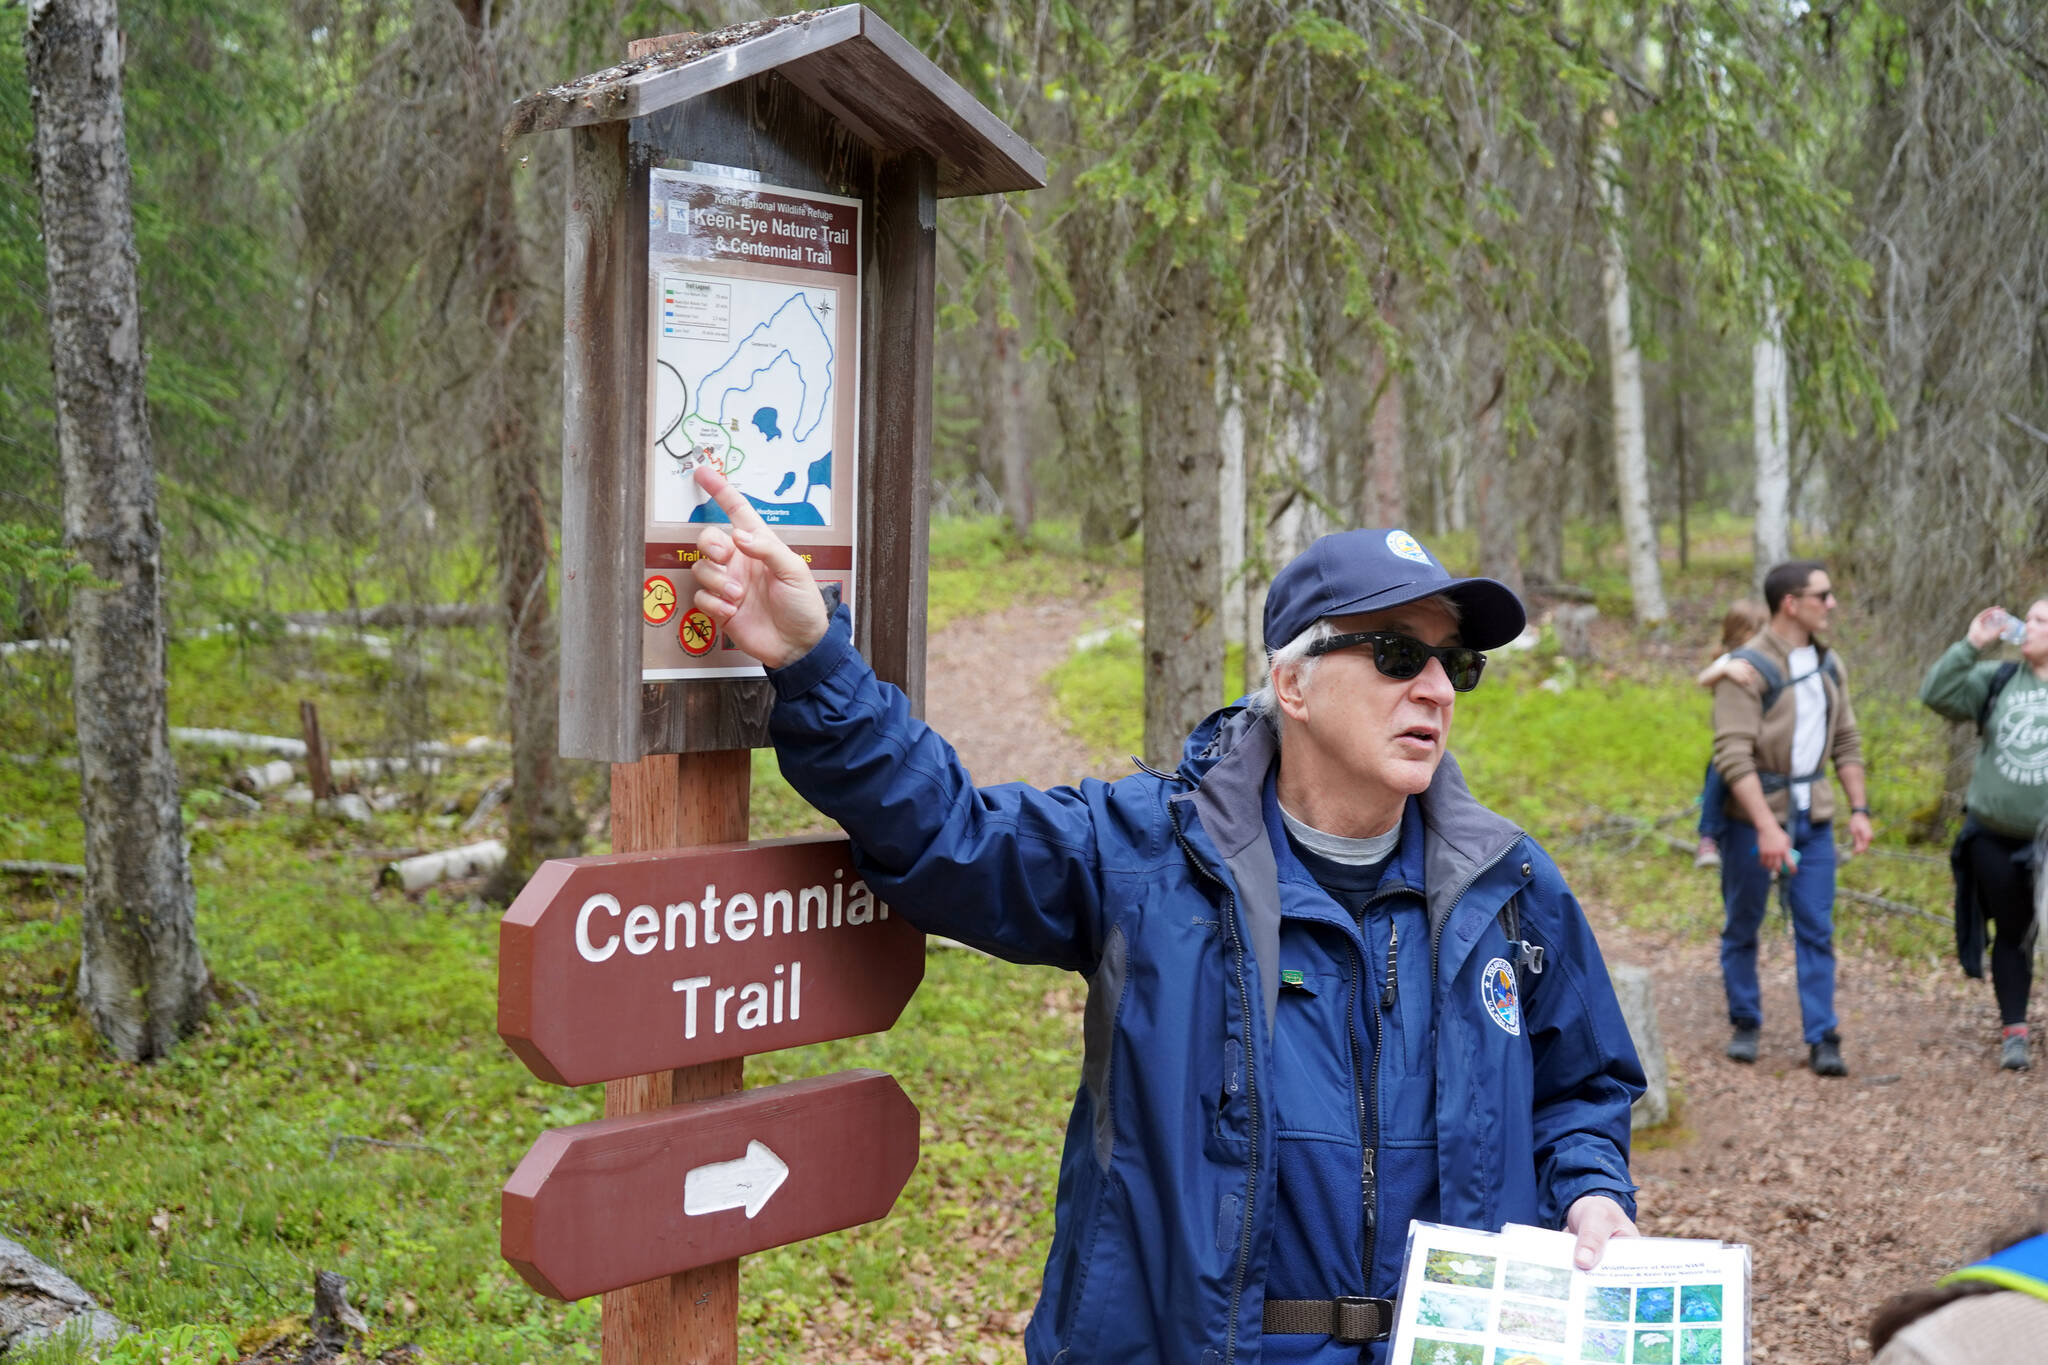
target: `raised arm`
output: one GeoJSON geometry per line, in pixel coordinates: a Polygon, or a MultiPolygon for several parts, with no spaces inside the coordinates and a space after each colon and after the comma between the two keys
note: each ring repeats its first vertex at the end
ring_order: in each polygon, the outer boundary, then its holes
{"type": "Polygon", "coordinates": [[[1974,721],[1983,705],[1996,664],[1980,661],[1982,653],[1998,639],[1998,626],[2004,614],[2002,607],[1992,606],[1979,613],[1972,621],[1965,638],[1948,648],[1931,666],[1918,695],[1924,704],[1950,720],[1974,721]]]}
{"type": "Polygon", "coordinates": [[[948,742],[913,715],[901,690],[878,679],[853,647],[846,612],[829,619],[810,571],[720,474],[700,466],[696,477],[731,519],[732,529],[708,528],[701,537],[694,602],[716,620],[732,642],[766,664],[778,699],[769,727],[783,774],[803,797],[848,831],[862,874],[883,898],[919,927],[969,941],[1002,957],[1089,971],[1098,959],[1104,937],[1098,826],[1108,815],[1106,788],[1037,790],[1017,783],[978,789],[948,742]]]}

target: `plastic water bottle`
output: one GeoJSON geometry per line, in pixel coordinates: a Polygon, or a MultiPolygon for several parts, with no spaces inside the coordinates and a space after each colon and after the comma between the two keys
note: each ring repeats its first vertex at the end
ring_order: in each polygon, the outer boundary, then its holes
{"type": "Polygon", "coordinates": [[[1797,848],[1789,848],[1778,872],[1778,881],[1787,882],[1798,873],[1801,858],[1797,848]]]}
{"type": "Polygon", "coordinates": [[[2001,623],[1999,629],[1999,638],[2005,642],[2017,646],[2024,642],[2027,632],[2027,625],[2024,619],[2015,617],[2009,613],[2001,613],[2001,623]]]}

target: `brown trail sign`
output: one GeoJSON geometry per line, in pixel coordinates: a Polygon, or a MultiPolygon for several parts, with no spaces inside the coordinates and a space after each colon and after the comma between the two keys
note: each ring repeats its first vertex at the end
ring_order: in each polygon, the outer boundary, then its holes
{"type": "Polygon", "coordinates": [[[581,1085],[884,1030],[893,1025],[923,977],[925,936],[872,895],[853,868],[844,835],[547,861],[502,917],[500,935],[499,1032],[539,1078],[560,1084],[581,1085]]]}
{"type": "Polygon", "coordinates": [[[872,1221],[886,1215],[917,1164],[920,1114],[891,1076],[864,1070],[796,1081],[666,1110],[599,1121],[543,1133],[503,1189],[501,1253],[536,1291],[561,1299],[580,1298],[872,1221]]]}
{"type": "MultiPolygon", "coordinates": [[[[809,561],[821,586],[853,604],[855,645],[922,710],[938,199],[1041,188],[1045,159],[871,11],[854,3],[630,45],[627,62],[529,96],[510,113],[507,136],[566,129],[560,743],[565,756],[612,761],[613,847],[623,854],[747,838],[748,749],[766,745],[772,688],[688,603],[699,513],[686,480],[692,463],[715,460],[771,522],[813,536],[809,561]]],[[[534,918],[504,931],[508,969],[529,979],[501,999],[501,1030],[539,1075],[568,1080],[607,1075],[605,1122],[641,1123],[627,1132],[690,1132],[743,1103],[741,1055],[889,1025],[919,980],[917,937],[895,916],[854,921],[851,891],[833,930],[765,930],[769,891],[834,886],[817,880],[751,889],[723,870],[692,889],[596,887],[579,897],[559,867],[521,899],[534,918]],[[561,898],[574,970],[616,968],[585,1002],[582,988],[541,984],[569,960],[539,911],[561,898]],[[740,955],[667,968],[672,904],[691,903],[699,953],[740,947],[740,955]],[[828,1025],[835,990],[860,999],[828,1025]]],[[[611,1274],[602,1312],[604,1365],[724,1364],[737,1358],[737,1255],[775,1242],[738,1238],[673,1274],[666,1254],[611,1274]]],[[[870,1203],[777,1241],[882,1215],[914,1163],[917,1125],[908,1104],[839,1110],[814,1099],[807,1123],[837,1145],[876,1152],[870,1203]]],[[[734,1147],[643,1182],[629,1155],[616,1172],[652,1211],[688,1201],[687,1182],[741,1181],[754,1139],[733,1131],[734,1147]]],[[[550,1262],[552,1228],[532,1196],[507,1186],[507,1256],[550,1262]]],[[[787,1186],[758,1209],[683,1216],[686,1241],[698,1216],[744,1225],[781,1217],[787,1186]]],[[[591,1143],[586,1127],[543,1136],[565,1163],[591,1143]]],[[[584,1202],[619,1208],[594,1171],[615,1157],[594,1157],[584,1202]]]]}

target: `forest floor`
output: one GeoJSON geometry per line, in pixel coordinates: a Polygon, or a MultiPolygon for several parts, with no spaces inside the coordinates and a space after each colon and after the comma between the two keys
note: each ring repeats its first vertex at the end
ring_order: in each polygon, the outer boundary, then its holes
{"type": "MultiPolygon", "coordinates": [[[[1751,1067],[1724,1058],[1727,1028],[1713,934],[1631,927],[1619,906],[1581,891],[1609,961],[1647,964],[1656,980],[1657,1013],[1675,1084],[1675,1118],[1662,1129],[1638,1136],[1634,1162],[1645,1234],[1717,1238],[1749,1244],[1753,1260],[1753,1359],[1771,1365],[1824,1365],[1869,1359],[1865,1330],[1878,1303],[1979,1255],[1994,1232],[2028,1214],[2048,1190],[2048,1129],[2042,1125],[2044,1075],[1996,1070],[1996,1019],[1987,984],[1965,980],[1951,963],[1915,964],[1846,942],[1839,947],[1838,1002],[1848,1078],[1826,1080],[1810,1074],[1799,1034],[1789,931],[1773,916],[1762,961],[1766,1021],[1762,1057],[1751,1067]]],[[[1085,621],[1067,600],[1048,599],[953,623],[931,637],[928,671],[929,717],[981,782],[1019,780],[1041,785],[1130,772],[1124,756],[1093,751],[1061,726],[1043,674],[1085,621]]],[[[1668,854],[1668,877],[1697,879],[1701,898],[1717,896],[1715,874],[1668,854]]],[[[1555,849],[1570,879],[1571,851],[1555,849]]]]}

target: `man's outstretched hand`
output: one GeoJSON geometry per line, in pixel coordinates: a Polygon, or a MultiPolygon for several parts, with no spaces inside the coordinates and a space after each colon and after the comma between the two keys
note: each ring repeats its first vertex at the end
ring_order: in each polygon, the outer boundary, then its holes
{"type": "Polygon", "coordinates": [[[771,668],[784,667],[803,657],[825,636],[828,620],[821,594],[809,566],[768,528],[752,505],[712,466],[698,466],[694,477],[727,516],[731,529],[716,525],[705,528],[699,538],[700,556],[691,567],[696,585],[694,604],[708,614],[732,643],[771,668]]]}

